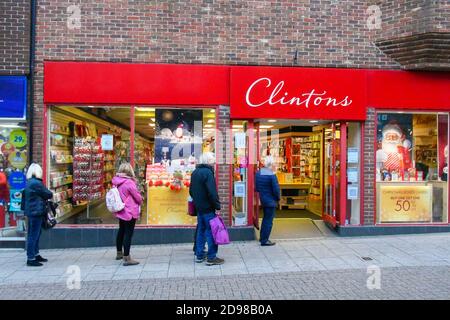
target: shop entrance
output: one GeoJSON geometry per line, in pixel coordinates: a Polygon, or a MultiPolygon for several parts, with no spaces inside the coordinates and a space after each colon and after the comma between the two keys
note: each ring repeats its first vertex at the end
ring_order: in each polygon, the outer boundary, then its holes
{"type": "MultiPolygon", "coordinates": [[[[264,166],[264,160],[267,156],[271,156],[275,165],[281,193],[281,199],[276,210],[272,238],[279,239],[319,237],[330,235],[330,230],[324,227],[324,221],[334,226],[339,223],[342,207],[340,199],[341,193],[341,161],[342,141],[341,130],[345,123],[313,120],[281,121],[270,120],[255,122],[254,126],[257,141],[256,145],[257,163],[255,171],[264,166]]],[[[264,214],[259,201],[259,196],[255,191],[253,223],[258,229],[264,214]]]]}

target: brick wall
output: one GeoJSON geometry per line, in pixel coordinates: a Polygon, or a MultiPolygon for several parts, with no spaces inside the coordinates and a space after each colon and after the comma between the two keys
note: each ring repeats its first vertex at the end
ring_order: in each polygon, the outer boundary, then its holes
{"type": "Polygon", "coordinates": [[[397,64],[377,49],[373,42],[376,32],[367,28],[367,1],[339,0],[313,0],[219,1],[215,0],[173,1],[125,0],[107,1],[43,0],[38,2],[36,34],[36,79],[34,135],[35,143],[33,154],[35,160],[42,161],[43,89],[43,60],[112,61],[154,63],[191,63],[261,65],[291,65],[325,67],[370,68],[399,68],[397,64]],[[298,58],[294,64],[294,53],[298,48],[298,58]]]}
{"type": "Polygon", "coordinates": [[[217,145],[216,156],[218,160],[218,170],[217,174],[219,183],[218,187],[218,191],[222,207],[221,213],[225,222],[231,225],[229,214],[230,204],[230,162],[228,161],[230,150],[230,135],[226,133],[230,132],[230,108],[227,106],[219,106],[218,123],[218,128],[220,133],[217,137],[217,145]]]}
{"type": "Polygon", "coordinates": [[[369,108],[367,112],[367,119],[365,123],[363,148],[364,152],[364,170],[363,174],[364,184],[364,225],[374,225],[375,204],[376,200],[375,189],[375,183],[374,185],[375,177],[375,134],[376,130],[375,126],[376,122],[376,116],[375,109],[369,108]]]}
{"type": "Polygon", "coordinates": [[[2,0],[0,3],[0,75],[27,75],[29,72],[29,58],[30,36],[30,1],[22,0],[2,0]]]}
{"type": "Polygon", "coordinates": [[[445,0],[399,0],[393,1],[381,0],[373,0],[371,4],[379,5],[380,9],[382,24],[381,29],[377,29],[377,38],[396,38],[410,36],[430,32],[450,32],[450,3],[445,0]]]}
{"type": "Polygon", "coordinates": [[[382,23],[381,28],[377,30],[375,41],[377,46],[394,60],[401,64],[404,69],[415,70],[437,70],[439,71],[450,70],[450,2],[443,0],[401,0],[397,1],[372,1],[379,4],[380,12],[376,14],[380,16],[382,23]]]}

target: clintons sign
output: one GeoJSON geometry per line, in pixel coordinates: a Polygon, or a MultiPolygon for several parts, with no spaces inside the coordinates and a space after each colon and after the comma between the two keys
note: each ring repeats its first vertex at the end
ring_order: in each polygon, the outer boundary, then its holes
{"type": "Polygon", "coordinates": [[[239,118],[246,119],[314,119],[337,120],[366,120],[366,73],[362,70],[336,69],[261,67],[237,67],[231,69],[231,117],[235,119],[239,118]]]}

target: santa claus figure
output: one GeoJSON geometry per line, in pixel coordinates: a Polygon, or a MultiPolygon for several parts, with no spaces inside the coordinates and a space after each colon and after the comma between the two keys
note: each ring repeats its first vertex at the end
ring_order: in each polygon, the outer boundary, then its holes
{"type": "Polygon", "coordinates": [[[405,135],[399,125],[391,123],[383,126],[382,132],[381,149],[377,151],[377,162],[383,164],[383,167],[391,172],[394,171],[403,172],[412,167],[410,156],[411,141],[405,139],[405,135]]]}
{"type": "Polygon", "coordinates": [[[174,135],[178,140],[182,140],[183,136],[183,126],[184,128],[183,124],[179,124],[175,131],[174,130],[174,135]]]}

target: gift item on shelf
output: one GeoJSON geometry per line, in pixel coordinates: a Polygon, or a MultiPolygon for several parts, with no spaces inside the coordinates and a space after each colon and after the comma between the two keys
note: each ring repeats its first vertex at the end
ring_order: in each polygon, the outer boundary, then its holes
{"type": "Polygon", "coordinates": [[[66,171],[56,172],[54,172],[50,173],[50,187],[53,188],[57,188],[66,185],[71,185],[73,181],[73,177],[69,170],[66,171]]]}
{"type": "Polygon", "coordinates": [[[69,126],[54,122],[53,121],[50,125],[50,129],[51,133],[67,135],[71,135],[70,134],[69,126]]]}
{"type": "Polygon", "coordinates": [[[53,164],[70,164],[73,162],[73,158],[72,154],[70,150],[50,150],[50,157],[53,164]]]}

